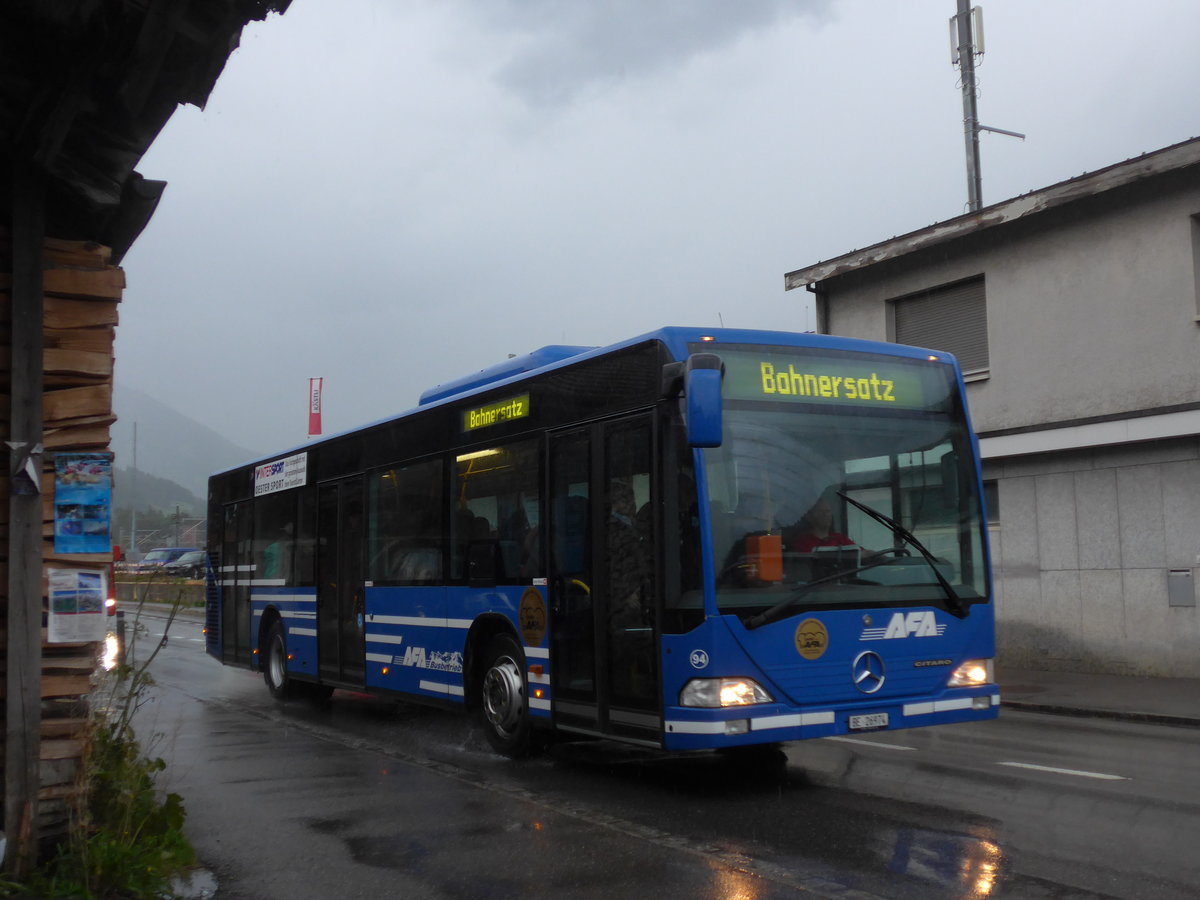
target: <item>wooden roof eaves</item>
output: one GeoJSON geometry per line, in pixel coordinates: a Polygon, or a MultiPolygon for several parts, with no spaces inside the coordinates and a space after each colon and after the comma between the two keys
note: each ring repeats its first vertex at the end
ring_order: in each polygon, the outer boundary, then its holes
{"type": "MultiPolygon", "coordinates": [[[[7,29],[14,51],[0,69],[0,164],[25,160],[44,173],[48,192],[47,227],[60,236],[99,240],[113,247],[115,263],[145,226],[161,191],[161,182],[147,182],[133,170],[180,103],[204,106],[230,54],[238,45],[242,28],[250,21],[286,10],[291,0],[31,0],[14,0],[0,15],[0,29],[7,29]]],[[[9,190],[0,179],[0,196],[9,190]]]]}

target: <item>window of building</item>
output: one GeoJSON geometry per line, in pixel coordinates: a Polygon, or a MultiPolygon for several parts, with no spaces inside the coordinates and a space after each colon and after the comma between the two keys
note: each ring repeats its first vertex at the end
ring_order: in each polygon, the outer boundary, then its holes
{"type": "Polygon", "coordinates": [[[994,480],[985,480],[983,484],[988,526],[993,527],[998,526],[1000,522],[1000,507],[999,498],[998,481],[994,480]]]}
{"type": "Polygon", "coordinates": [[[1194,319],[1200,325],[1200,214],[1191,216],[1191,230],[1193,265],[1193,276],[1196,299],[1196,315],[1194,319]]]}
{"type": "Polygon", "coordinates": [[[989,371],[989,357],[984,278],[980,277],[934,288],[893,300],[894,342],[950,352],[958,359],[965,377],[985,377],[989,371]]]}

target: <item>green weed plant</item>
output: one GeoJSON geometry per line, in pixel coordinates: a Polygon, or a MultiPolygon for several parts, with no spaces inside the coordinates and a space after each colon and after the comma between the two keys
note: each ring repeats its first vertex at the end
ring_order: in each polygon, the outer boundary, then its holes
{"type": "MultiPolygon", "coordinates": [[[[136,662],[137,641],[147,632],[140,620],[144,595],[138,605],[126,644],[124,658],[107,674],[93,696],[93,718],[83,767],[86,801],[60,850],[21,884],[0,881],[0,896],[65,900],[162,900],[173,897],[172,881],[195,865],[195,853],[182,832],[186,814],[181,795],[161,791],[156,781],[167,765],[162,758],[146,753],[134,734],[132,723],[137,711],[147,702],[154,683],[148,669],[167,638],[158,643],[143,662],[136,662]]],[[[171,609],[166,628],[168,634],[179,604],[171,609]]]]}

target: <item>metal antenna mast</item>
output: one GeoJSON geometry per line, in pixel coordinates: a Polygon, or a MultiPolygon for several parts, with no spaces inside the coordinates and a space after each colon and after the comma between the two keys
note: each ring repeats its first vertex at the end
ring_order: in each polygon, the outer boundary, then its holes
{"type": "Polygon", "coordinates": [[[968,188],[968,210],[974,212],[982,207],[982,182],[979,147],[979,131],[988,131],[1025,139],[1025,134],[982,125],[978,122],[977,107],[977,87],[975,73],[975,57],[984,53],[982,8],[969,6],[970,0],[957,0],[957,14],[950,19],[950,36],[952,52],[952,63],[961,69],[962,77],[963,109],[968,188]]]}

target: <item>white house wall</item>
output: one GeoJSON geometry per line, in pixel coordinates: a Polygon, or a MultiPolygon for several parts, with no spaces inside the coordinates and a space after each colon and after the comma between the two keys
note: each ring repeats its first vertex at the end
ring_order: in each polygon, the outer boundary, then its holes
{"type": "Polygon", "coordinates": [[[1154,444],[1012,459],[985,465],[985,477],[998,481],[1000,526],[991,530],[1001,661],[1012,666],[1200,677],[1200,620],[1195,607],[1170,606],[1167,582],[1171,572],[1188,572],[1194,594],[1200,575],[1200,441],[1185,439],[1154,444]]]}
{"type": "Polygon", "coordinates": [[[984,436],[985,476],[999,485],[999,524],[992,532],[1001,664],[1200,677],[1200,623],[1196,606],[1169,605],[1169,578],[1176,586],[1200,582],[1200,446],[1194,413],[1170,408],[1200,402],[1200,326],[1197,322],[1200,180],[1192,169],[1155,187],[1136,184],[1008,226],[976,233],[953,243],[839,275],[819,285],[827,296],[827,330],[833,334],[892,340],[888,300],[982,274],[985,278],[990,376],[967,386],[975,429],[984,436]]]}

